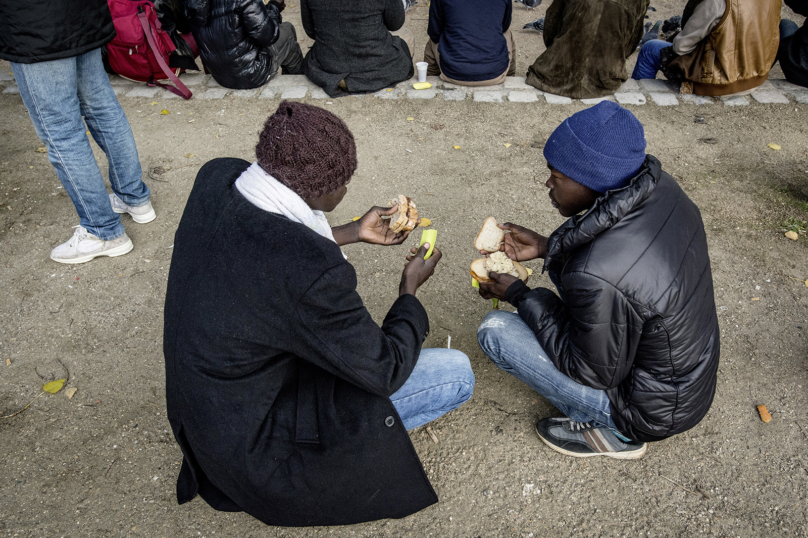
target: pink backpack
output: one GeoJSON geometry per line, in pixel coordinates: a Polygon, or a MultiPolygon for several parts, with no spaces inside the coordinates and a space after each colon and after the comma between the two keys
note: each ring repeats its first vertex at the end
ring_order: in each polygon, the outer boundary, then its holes
{"type": "MultiPolygon", "coordinates": [[[[186,99],[190,99],[192,93],[177,77],[182,69],[172,70],[168,65],[168,57],[176,48],[169,35],[162,28],[151,0],[107,0],[117,35],[107,44],[108,60],[113,71],[122,77],[146,83],[150,86],[160,86],[186,99]],[[165,79],[171,80],[176,87],[156,81],[165,79]]],[[[182,36],[191,46],[196,55],[196,45],[191,36],[182,36]]]]}

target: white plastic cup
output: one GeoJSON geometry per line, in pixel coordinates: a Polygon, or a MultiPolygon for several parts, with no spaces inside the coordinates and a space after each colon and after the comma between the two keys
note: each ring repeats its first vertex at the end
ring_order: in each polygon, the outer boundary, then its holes
{"type": "Polygon", "coordinates": [[[418,82],[426,82],[428,63],[426,62],[417,62],[416,65],[418,76],[418,82]]]}

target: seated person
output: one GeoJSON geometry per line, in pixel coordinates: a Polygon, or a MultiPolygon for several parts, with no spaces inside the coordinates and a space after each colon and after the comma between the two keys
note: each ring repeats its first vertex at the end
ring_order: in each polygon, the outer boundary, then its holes
{"type": "Polygon", "coordinates": [[[185,0],[185,12],[205,66],[217,83],[226,88],[239,89],[250,89],[262,86],[281,69],[283,74],[301,74],[303,58],[294,27],[289,23],[282,23],[281,12],[285,7],[285,3],[271,0],[266,4],[261,0],[185,0]]]}
{"type": "Polygon", "coordinates": [[[723,96],[754,89],[766,81],[770,68],[776,60],[779,42],[777,29],[780,21],[781,0],[742,0],[728,5],[726,0],[690,0],[686,6],[682,18],[682,30],[671,43],[661,40],[651,40],[643,45],[632,75],[633,79],[653,79],[660,69],[670,81],[682,82],[681,92],[707,96],[723,96]]]}
{"type": "Polygon", "coordinates": [[[526,83],[548,93],[575,98],[596,98],[613,94],[629,76],[624,65],[627,57],[634,51],[643,34],[643,23],[649,0],[554,0],[547,10],[545,19],[543,39],[547,48],[528,69],[526,83]]]}
{"type": "Polygon", "coordinates": [[[184,456],[177,486],[179,503],[190,501],[198,493],[216,510],[245,511],[269,525],[294,526],[350,524],[383,518],[401,518],[438,501],[406,432],[455,409],[471,397],[475,380],[467,357],[457,350],[420,348],[429,331],[428,316],[414,293],[432,274],[442,255],[437,248],[426,262],[427,244],[407,257],[396,300],[379,328],[356,291],[356,272],[338,247],[357,242],[384,245],[401,245],[409,233],[393,234],[385,217],[398,209],[374,207],[357,221],[331,229],[324,215],[340,204],[357,164],[354,138],[344,123],[332,113],[311,105],[284,101],[265,124],[256,148],[257,162],[218,158],[201,167],[177,231],[166,296],[164,345],[168,418],[184,456]]]}
{"type": "MultiPolygon", "coordinates": [[[[808,19],[801,28],[791,20],[783,19],[780,23],[780,43],[777,57],[786,79],[790,82],[801,86],[808,87],[808,19]]],[[[808,0],[784,0],[786,4],[797,14],[808,17],[808,0]]]]}
{"type": "Polygon", "coordinates": [[[511,0],[432,0],[430,6],[428,29],[429,38],[424,49],[424,61],[429,64],[427,74],[459,85],[478,86],[498,84],[504,82],[506,76],[514,76],[516,67],[513,37],[509,28],[511,23],[512,5],[511,0]]]}
{"type": "Polygon", "coordinates": [[[541,440],[555,451],[574,457],[605,456],[620,459],[636,459],[645,453],[648,441],[658,441],[696,426],[709,410],[714,396],[719,358],[719,332],[705,232],[699,210],[655,157],[646,154],[643,127],[629,111],[612,102],[602,102],[565,120],[548,139],[543,152],[551,172],[546,184],[551,202],[567,220],[547,238],[520,226],[507,224],[502,250],[514,260],[544,259],[544,267],[559,293],[540,287],[531,290],[520,280],[505,274],[490,273],[493,283],[479,283],[482,297],[506,299],[518,312],[491,311],[478,328],[478,344],[497,366],[520,379],[552,403],[565,417],[539,419],[537,429],[541,440]]]}
{"type": "Polygon", "coordinates": [[[405,9],[402,0],[301,0],[302,24],[307,35],[316,41],[304,58],[304,72],[308,78],[323,89],[330,96],[335,97],[349,93],[362,93],[373,92],[396,84],[412,77],[414,72],[412,61],[413,37],[411,30],[402,27],[405,21],[405,9]]]}

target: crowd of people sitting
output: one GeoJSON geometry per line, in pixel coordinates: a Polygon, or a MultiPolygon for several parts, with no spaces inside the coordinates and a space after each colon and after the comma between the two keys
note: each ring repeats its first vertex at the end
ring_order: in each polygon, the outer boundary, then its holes
{"type": "MultiPolygon", "coordinates": [[[[218,510],[245,511],[270,525],[335,525],[408,515],[438,501],[407,433],[459,407],[472,396],[475,381],[468,355],[458,350],[421,348],[429,332],[429,316],[416,296],[443,256],[432,244],[409,250],[399,284],[399,294],[381,326],[375,323],[356,290],[356,273],[339,247],[358,242],[387,246],[403,244],[410,232],[392,232],[388,218],[397,208],[374,207],[353,223],[331,227],[324,215],[341,203],[358,162],[355,139],[345,123],[331,112],[308,104],[283,101],[265,122],[255,149],[256,160],[216,159],[200,168],[176,233],[164,310],[167,415],[184,459],[176,487],[179,503],[201,496],[218,510]]],[[[493,363],[544,396],[564,417],[542,417],[535,426],[540,440],[558,453],[578,457],[640,458],[651,444],[691,429],[707,414],[715,395],[720,344],[706,236],[699,210],[656,158],[647,154],[644,128],[630,111],[608,100],[570,116],[556,128],[544,146],[549,201],[567,221],[547,236],[515,224],[502,224],[503,238],[482,255],[503,253],[513,261],[541,259],[553,285],[530,288],[516,276],[491,271],[479,295],[509,302],[517,311],[488,313],[476,332],[480,348],[493,363]]],[[[34,0],[0,3],[0,57],[10,61],[24,105],[81,220],[72,238],[51,251],[53,261],[73,264],[132,251],[120,215],[142,225],[156,219],[131,129],[105,73],[100,48],[116,34],[106,0],[34,0]],[[85,131],[84,123],[109,160],[109,195],[85,131]]],[[[281,19],[284,4],[257,0],[185,0],[184,11],[206,66],[221,85],[237,88],[257,87],[279,72],[304,73],[331,95],[378,90],[412,76],[412,34],[402,30],[406,5],[400,0],[302,0],[303,27],[315,44],[303,58],[294,27],[281,19]]],[[[748,90],[762,83],[776,58],[791,81],[805,84],[808,32],[779,21],[779,0],[689,1],[681,32],[670,42],[646,41],[634,77],[674,72],[697,93],[719,95],[748,90]]],[[[526,82],[547,91],[579,97],[604,95],[626,80],[625,59],[639,43],[648,0],[554,0],[545,19],[546,50],[530,68],[526,82]]],[[[510,0],[432,0],[425,58],[432,73],[457,84],[494,84],[515,71],[510,0]]],[[[805,2],[786,0],[798,12],[805,13],[805,2]]]]}

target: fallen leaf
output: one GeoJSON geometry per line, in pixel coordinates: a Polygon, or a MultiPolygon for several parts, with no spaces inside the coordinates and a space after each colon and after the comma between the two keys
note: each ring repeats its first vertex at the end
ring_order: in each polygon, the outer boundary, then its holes
{"type": "Polygon", "coordinates": [[[430,219],[423,217],[420,219],[420,223],[419,226],[424,227],[429,226],[433,223],[432,222],[430,219]]]}
{"type": "Polygon", "coordinates": [[[158,104],[159,103],[154,101],[149,104],[153,106],[158,104]]]}
{"type": "Polygon", "coordinates": [[[188,123],[192,123],[195,122],[195,119],[191,119],[193,120],[189,120],[188,123]]]}
{"type": "Polygon", "coordinates": [[[785,233],[785,237],[794,241],[798,240],[799,236],[797,232],[793,231],[789,231],[785,233]]]}
{"type": "Polygon", "coordinates": [[[511,147],[512,144],[510,143],[504,143],[504,145],[503,143],[504,147],[508,148],[511,147]]]}
{"type": "Polygon", "coordinates": [[[357,221],[361,219],[361,217],[357,216],[358,217],[354,217],[353,216],[352,221],[357,221]]]}
{"type": "Polygon", "coordinates": [[[773,150],[778,151],[782,149],[780,145],[772,143],[767,144],[767,146],[773,150]]]}
{"type": "Polygon", "coordinates": [[[48,149],[44,146],[42,146],[37,148],[36,149],[35,151],[39,153],[47,153],[48,149]]]}
{"type": "Polygon", "coordinates": [[[6,361],[6,365],[9,366],[11,365],[11,359],[7,358],[6,361]]]}
{"type": "Polygon", "coordinates": [[[755,297],[750,300],[754,301],[759,301],[759,298],[757,297],[755,297]]]}
{"type": "Polygon", "coordinates": [[[46,383],[43,387],[43,391],[54,394],[60,391],[67,379],[62,379],[53,381],[46,383]]]}
{"type": "Polygon", "coordinates": [[[531,268],[527,267],[526,268],[528,276],[531,276],[533,274],[533,270],[531,268]]]}
{"type": "Polygon", "coordinates": [[[29,166],[29,169],[33,169],[35,167],[33,166],[29,166]]]}
{"type": "Polygon", "coordinates": [[[162,109],[160,114],[162,115],[166,115],[171,114],[169,113],[171,112],[166,109],[162,109]]]}
{"type": "Polygon", "coordinates": [[[433,124],[431,127],[435,130],[440,130],[444,129],[445,125],[443,124],[433,124]]]}
{"type": "Polygon", "coordinates": [[[193,153],[189,153],[184,155],[187,159],[188,158],[194,157],[194,154],[193,153]]]}
{"type": "Polygon", "coordinates": [[[67,389],[66,388],[65,395],[69,398],[67,399],[72,399],[72,398],[75,394],[77,392],[77,388],[75,387],[71,387],[67,389]]]}
{"type": "Polygon", "coordinates": [[[385,90],[388,92],[392,92],[393,90],[393,88],[389,88],[385,90]]]}
{"type": "Polygon", "coordinates": [[[89,136],[91,134],[90,131],[86,131],[86,133],[85,134],[89,136]]]}
{"type": "Polygon", "coordinates": [[[415,118],[413,117],[408,117],[407,116],[406,121],[414,121],[415,118]]]}
{"type": "Polygon", "coordinates": [[[768,411],[765,405],[759,405],[758,404],[757,409],[763,422],[766,423],[770,422],[772,418],[771,414],[768,411]]]}
{"type": "Polygon", "coordinates": [[[461,149],[461,146],[456,145],[452,147],[455,149],[456,150],[461,149]]]}

